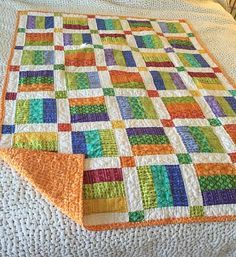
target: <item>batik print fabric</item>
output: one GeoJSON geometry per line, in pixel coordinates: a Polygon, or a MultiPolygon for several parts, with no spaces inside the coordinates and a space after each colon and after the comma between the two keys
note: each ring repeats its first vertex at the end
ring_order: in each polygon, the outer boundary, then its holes
{"type": "Polygon", "coordinates": [[[236,215],[236,98],[236,91],[232,83],[228,81],[220,69],[201,46],[185,20],[165,20],[110,16],[30,12],[20,12],[15,45],[12,59],[9,68],[9,76],[5,98],[5,114],[3,122],[1,143],[3,147],[23,148],[85,155],[83,195],[84,217],[84,225],[135,224],[170,223],[176,219],[182,222],[217,219],[236,215]]]}

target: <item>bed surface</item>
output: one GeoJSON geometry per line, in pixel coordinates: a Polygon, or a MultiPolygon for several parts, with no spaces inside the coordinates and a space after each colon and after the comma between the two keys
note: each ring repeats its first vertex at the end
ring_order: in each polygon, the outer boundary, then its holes
{"type": "MultiPolygon", "coordinates": [[[[212,256],[225,257],[236,256],[236,222],[196,224],[182,224],[100,232],[90,232],[85,230],[60,213],[57,209],[43,199],[28,183],[2,162],[0,162],[0,216],[0,243],[0,256],[45,256],[52,256],[56,257],[63,256],[156,256],[212,256]]],[[[221,64],[227,73],[236,81],[236,23],[220,4],[209,1],[166,0],[156,1],[133,0],[129,1],[121,0],[96,0],[72,1],[60,0],[53,1],[47,0],[3,0],[0,4],[0,29],[1,33],[0,48],[0,85],[2,85],[11,43],[15,23],[16,11],[25,9],[38,10],[72,12],[129,15],[170,19],[177,18],[186,18],[199,34],[205,45],[221,64]]]]}

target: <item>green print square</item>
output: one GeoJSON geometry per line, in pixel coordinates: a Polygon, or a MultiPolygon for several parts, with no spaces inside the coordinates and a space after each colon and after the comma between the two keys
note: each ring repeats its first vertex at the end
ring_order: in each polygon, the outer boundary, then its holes
{"type": "Polygon", "coordinates": [[[236,90],[230,90],[228,91],[232,94],[231,95],[236,97],[236,90]]]}
{"type": "Polygon", "coordinates": [[[25,28],[18,28],[18,32],[21,33],[25,33],[25,28]]]}
{"type": "Polygon", "coordinates": [[[93,34],[98,34],[98,30],[90,30],[90,33],[93,34]]]}
{"type": "Polygon", "coordinates": [[[101,45],[94,45],[94,48],[101,49],[103,49],[103,46],[101,45]]]}
{"type": "Polygon", "coordinates": [[[144,212],[143,210],[141,211],[129,212],[129,222],[139,222],[144,220],[144,212]]]}
{"type": "Polygon", "coordinates": [[[64,64],[55,64],[54,66],[54,70],[65,70],[65,68],[64,64]]]}
{"type": "Polygon", "coordinates": [[[180,72],[181,71],[185,71],[185,69],[182,65],[181,67],[177,67],[177,71],[180,72]]]}
{"type": "Polygon", "coordinates": [[[62,99],[67,98],[67,91],[56,91],[55,94],[56,99],[62,99]]]}
{"type": "Polygon", "coordinates": [[[211,126],[221,126],[222,124],[219,119],[215,118],[211,119],[208,119],[209,122],[211,126]]]}
{"type": "Polygon", "coordinates": [[[204,207],[202,206],[190,206],[190,216],[193,217],[203,217],[204,215],[204,207]]]}
{"type": "Polygon", "coordinates": [[[103,88],[104,97],[105,96],[115,96],[115,92],[113,88],[103,88]]]}
{"type": "Polygon", "coordinates": [[[187,153],[180,153],[182,154],[177,154],[177,157],[180,164],[188,164],[192,163],[192,161],[191,156],[187,153]]]}

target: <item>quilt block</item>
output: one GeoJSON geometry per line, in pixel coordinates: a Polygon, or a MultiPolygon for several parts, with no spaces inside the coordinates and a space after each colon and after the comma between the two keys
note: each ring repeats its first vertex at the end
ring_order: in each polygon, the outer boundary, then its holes
{"type": "Polygon", "coordinates": [[[10,60],[3,98],[1,148],[22,148],[72,154],[84,154],[83,205],[83,226],[97,229],[183,222],[231,220],[236,218],[236,92],[235,85],[227,76],[199,41],[186,20],[164,20],[128,17],[23,11],[19,13],[14,49],[10,60]]]}

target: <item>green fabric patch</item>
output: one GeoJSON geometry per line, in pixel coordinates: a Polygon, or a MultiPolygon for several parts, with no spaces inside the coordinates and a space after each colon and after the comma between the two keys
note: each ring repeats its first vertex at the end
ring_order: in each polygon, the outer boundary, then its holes
{"type": "Polygon", "coordinates": [[[177,154],[177,157],[180,164],[188,164],[192,163],[192,161],[191,156],[187,153],[179,153],[181,154],[177,154]]]}
{"type": "Polygon", "coordinates": [[[67,98],[67,91],[56,91],[55,94],[56,99],[62,99],[67,98]]]}
{"type": "Polygon", "coordinates": [[[129,212],[129,222],[139,222],[144,220],[144,212],[143,210],[141,211],[129,212]]]}
{"type": "Polygon", "coordinates": [[[115,92],[113,88],[103,88],[103,92],[104,96],[115,96],[115,92]]]}
{"type": "Polygon", "coordinates": [[[219,119],[215,118],[211,119],[208,119],[209,122],[211,126],[221,126],[222,124],[219,119]]]}
{"type": "Polygon", "coordinates": [[[219,175],[215,176],[201,176],[199,177],[199,181],[200,187],[202,192],[213,190],[217,190],[232,189],[236,189],[236,176],[232,175],[219,175]]]}
{"type": "Polygon", "coordinates": [[[190,217],[203,217],[204,215],[204,207],[202,206],[190,206],[190,217]]]}

